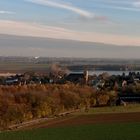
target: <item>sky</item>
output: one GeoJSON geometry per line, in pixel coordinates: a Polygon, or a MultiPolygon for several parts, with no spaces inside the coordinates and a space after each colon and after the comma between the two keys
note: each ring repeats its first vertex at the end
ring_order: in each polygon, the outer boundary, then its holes
{"type": "Polygon", "coordinates": [[[20,36],[47,37],[45,38],[63,39],[74,40],[92,42],[97,42],[101,43],[128,46],[140,46],[140,0],[0,0],[0,34],[6,34],[20,36]]]}

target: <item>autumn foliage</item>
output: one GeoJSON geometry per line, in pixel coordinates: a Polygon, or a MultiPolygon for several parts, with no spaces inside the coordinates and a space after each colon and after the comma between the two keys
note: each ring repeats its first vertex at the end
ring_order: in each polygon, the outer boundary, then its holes
{"type": "Polygon", "coordinates": [[[8,86],[0,86],[0,128],[6,127],[10,125],[15,124],[34,119],[38,118],[54,116],[59,114],[60,113],[67,111],[92,107],[98,105],[107,105],[110,99],[110,95],[106,92],[102,93],[97,92],[93,87],[70,84],[59,85],[51,84],[42,85],[38,84],[38,85],[8,86]]]}

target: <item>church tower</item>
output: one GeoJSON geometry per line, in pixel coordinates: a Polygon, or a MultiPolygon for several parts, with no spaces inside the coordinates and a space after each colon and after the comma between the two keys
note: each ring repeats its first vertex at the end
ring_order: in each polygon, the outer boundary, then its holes
{"type": "Polygon", "coordinates": [[[86,85],[88,82],[89,75],[88,70],[85,70],[84,73],[84,79],[86,85]]]}

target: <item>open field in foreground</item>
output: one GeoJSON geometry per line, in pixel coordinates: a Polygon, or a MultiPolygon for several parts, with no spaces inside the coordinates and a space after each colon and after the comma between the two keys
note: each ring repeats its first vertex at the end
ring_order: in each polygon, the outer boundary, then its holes
{"type": "Polygon", "coordinates": [[[139,140],[140,138],[140,132],[139,134],[140,127],[140,123],[119,123],[115,124],[102,124],[86,125],[72,126],[68,127],[68,126],[57,128],[53,128],[37,129],[28,131],[10,132],[1,133],[0,136],[0,140],[139,140]]]}
{"type": "Polygon", "coordinates": [[[140,122],[140,104],[130,104],[126,106],[122,106],[104,107],[98,107],[89,109],[88,113],[83,110],[80,111],[80,110],[67,115],[56,118],[47,119],[47,118],[40,119],[40,121],[33,121],[33,123],[25,124],[27,125],[21,124],[23,125],[17,125],[16,129],[21,130],[26,130],[36,128],[45,127],[65,126],[66,124],[69,125],[89,124],[107,123],[116,122],[134,122],[132,121],[140,122]]]}
{"type": "Polygon", "coordinates": [[[140,116],[139,105],[132,105],[125,107],[115,107],[111,108],[107,107],[103,108],[96,108],[92,109],[87,113],[78,112],[67,116],[57,118],[36,124],[31,125],[24,128],[20,128],[21,130],[22,131],[4,132],[0,133],[0,140],[140,140],[140,116]]]}
{"type": "Polygon", "coordinates": [[[99,124],[108,124],[123,123],[127,123],[140,122],[140,112],[138,113],[124,113],[108,114],[97,114],[81,115],[71,115],[64,117],[57,118],[52,120],[49,120],[45,122],[39,124],[35,124],[24,128],[24,130],[40,128],[56,128],[68,126],[74,126],[85,125],[89,125],[94,124],[92,125],[99,124]]]}

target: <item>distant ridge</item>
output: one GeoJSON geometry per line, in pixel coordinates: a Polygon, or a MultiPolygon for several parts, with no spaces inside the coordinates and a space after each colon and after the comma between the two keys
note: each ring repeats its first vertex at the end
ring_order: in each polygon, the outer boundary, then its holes
{"type": "Polygon", "coordinates": [[[83,41],[74,40],[66,39],[57,39],[51,38],[47,37],[49,38],[45,37],[41,37],[29,36],[18,35],[20,36],[15,35],[5,34],[0,34],[0,40],[2,36],[2,38],[4,37],[8,38],[7,37],[15,39],[14,38],[20,39],[21,38],[39,39],[44,40],[54,41],[55,40],[61,42],[59,41],[63,41],[70,42],[68,41],[72,42],[70,41],[75,42],[77,42],[88,43],[96,45],[106,45],[109,46],[107,45],[112,46],[118,46],[123,47],[121,46],[134,47],[140,47],[140,46],[134,45],[135,46],[129,45],[119,45],[113,44],[103,43],[97,42],[83,41]]]}
{"type": "Polygon", "coordinates": [[[108,44],[99,43],[95,42],[96,43],[90,42],[84,42],[72,40],[55,39],[39,37],[19,36],[14,35],[0,34],[0,55],[5,56],[9,55],[12,56],[36,56],[55,57],[75,57],[94,58],[140,58],[139,54],[140,50],[140,46],[123,46],[108,44]]]}

